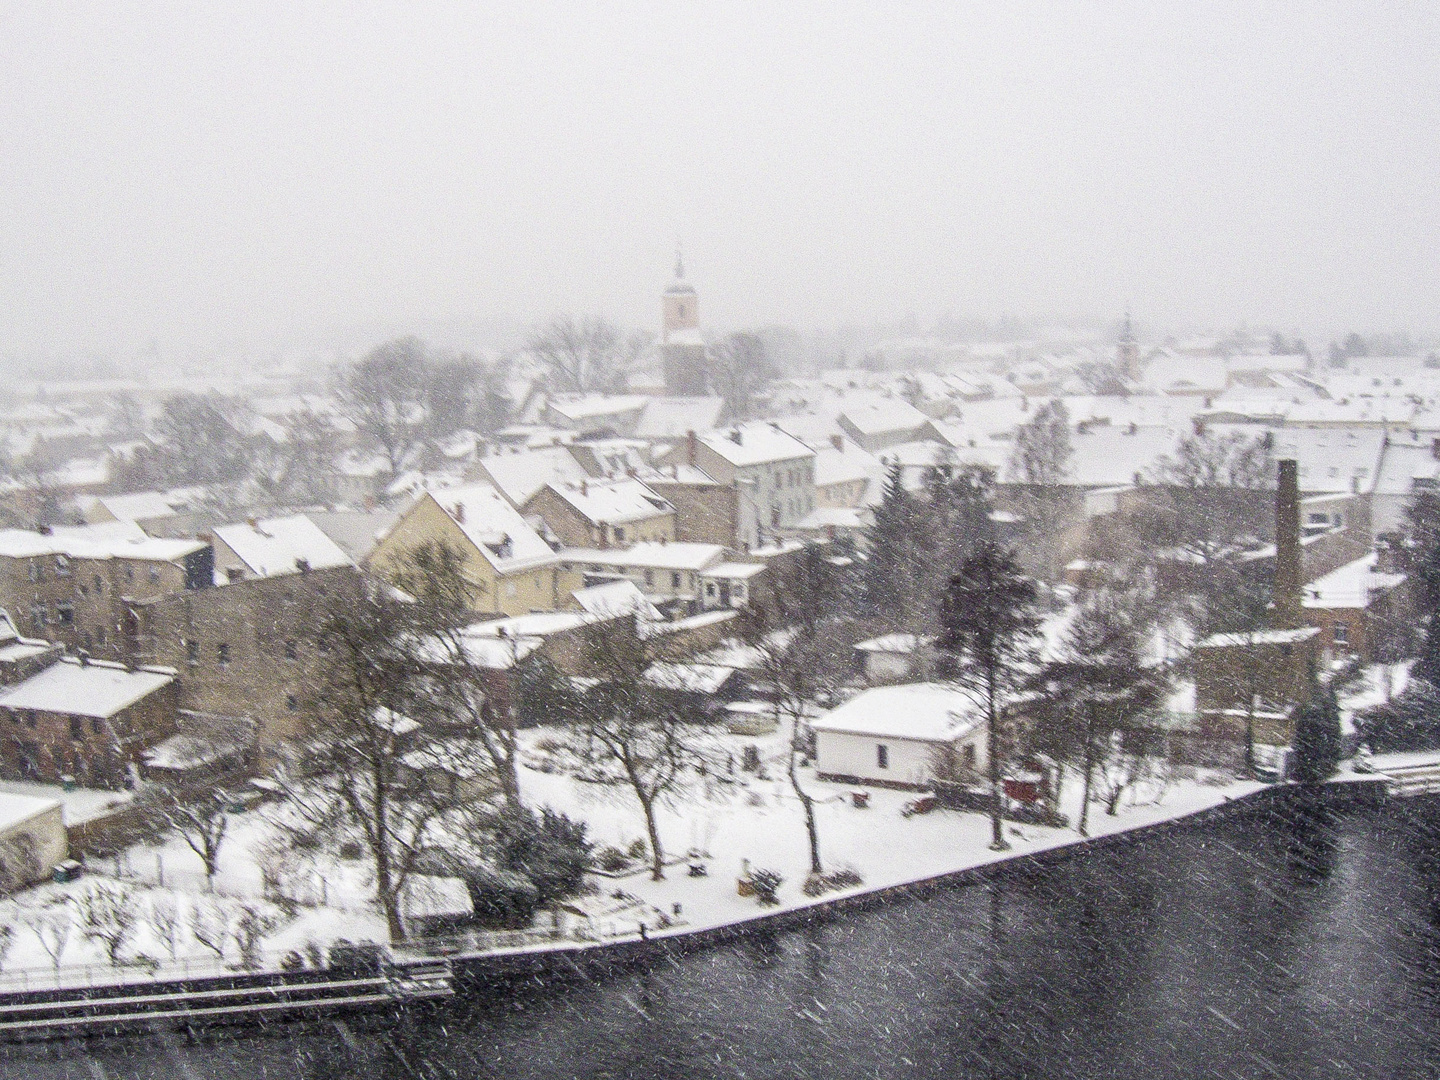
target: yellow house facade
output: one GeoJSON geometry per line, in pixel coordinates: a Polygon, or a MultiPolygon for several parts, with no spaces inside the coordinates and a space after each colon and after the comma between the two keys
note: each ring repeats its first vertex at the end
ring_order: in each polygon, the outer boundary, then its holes
{"type": "Polygon", "coordinates": [[[377,544],[368,559],[369,568],[390,580],[415,549],[427,543],[445,542],[463,555],[465,576],[473,589],[473,606],[478,613],[511,615],[558,609],[572,591],[583,586],[582,574],[566,569],[559,557],[507,501],[490,485],[471,485],[460,488],[423,492],[377,544]]]}

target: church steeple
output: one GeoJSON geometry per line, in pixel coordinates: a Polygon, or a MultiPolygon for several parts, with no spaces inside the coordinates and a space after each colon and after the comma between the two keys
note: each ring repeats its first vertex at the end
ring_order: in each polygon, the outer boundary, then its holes
{"type": "Polygon", "coordinates": [[[662,342],[668,341],[675,331],[698,328],[698,300],[695,290],[685,279],[682,251],[677,243],[674,280],[666,290],[662,302],[662,342]]]}
{"type": "Polygon", "coordinates": [[[1135,338],[1130,311],[1127,307],[1116,351],[1116,366],[1126,378],[1134,380],[1140,377],[1140,359],[1138,343],[1135,338]]]}

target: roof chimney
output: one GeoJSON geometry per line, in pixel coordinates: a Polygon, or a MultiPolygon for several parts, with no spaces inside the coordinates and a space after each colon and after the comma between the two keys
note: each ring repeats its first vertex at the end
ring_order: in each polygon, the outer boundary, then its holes
{"type": "Polygon", "coordinates": [[[295,561],[298,572],[302,574],[308,573],[311,568],[311,563],[306,557],[297,557],[295,561]]]}
{"type": "Polygon", "coordinates": [[[457,523],[464,524],[465,520],[465,509],[463,503],[457,502],[454,506],[453,511],[453,515],[457,523]]]}
{"type": "Polygon", "coordinates": [[[1277,628],[1294,628],[1301,625],[1303,599],[1297,462],[1293,459],[1283,459],[1278,462],[1278,479],[1275,509],[1275,532],[1276,554],[1272,589],[1273,605],[1273,620],[1277,628]]]}
{"type": "Polygon", "coordinates": [[[837,451],[843,452],[843,444],[844,440],[842,435],[838,434],[832,434],[830,438],[833,448],[837,451]]]}
{"type": "Polygon", "coordinates": [[[732,442],[737,445],[743,445],[743,436],[739,427],[735,427],[730,433],[729,437],[732,442]]]}
{"type": "Polygon", "coordinates": [[[582,479],[580,483],[580,492],[582,496],[588,496],[588,480],[582,479]]]}

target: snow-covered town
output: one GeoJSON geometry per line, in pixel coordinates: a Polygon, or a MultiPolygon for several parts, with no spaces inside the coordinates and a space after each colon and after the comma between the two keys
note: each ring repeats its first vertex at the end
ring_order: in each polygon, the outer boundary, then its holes
{"type": "Polygon", "coordinates": [[[1440,333],[1440,14],[1421,4],[561,4],[157,5],[15,2],[0,16],[0,771],[0,1080],[251,1078],[634,1080],[1436,1077],[1440,1069],[1440,333]]]}
{"type": "Polygon", "coordinates": [[[1385,774],[1384,754],[1429,747],[1428,573],[1440,550],[1440,355],[1406,341],[1348,340],[1318,354],[1278,332],[1146,341],[1127,314],[1107,332],[994,341],[876,337],[853,364],[761,332],[711,333],[679,254],[649,335],[561,317],[503,356],[456,356],[401,338],[319,369],[283,365],[237,379],[34,381],[3,414],[8,471],[0,552],[3,872],[1,981],[28,986],[150,981],[202,972],[328,969],[334,948],[384,947],[394,956],[480,955],[692,933],[1177,818],[1280,784],[1385,774]]]}

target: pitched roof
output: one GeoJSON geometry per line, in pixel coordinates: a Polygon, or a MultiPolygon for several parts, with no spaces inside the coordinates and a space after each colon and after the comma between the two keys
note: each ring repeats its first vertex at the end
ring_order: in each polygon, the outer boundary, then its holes
{"type": "Polygon", "coordinates": [[[522,505],[549,482],[579,481],[588,478],[585,470],[567,448],[558,446],[553,446],[517,453],[492,455],[481,459],[477,464],[494,485],[514,507],[522,505]]]}
{"type": "Polygon", "coordinates": [[[807,445],[778,427],[766,422],[755,422],[719,431],[712,431],[700,437],[704,444],[723,459],[738,467],[771,462],[815,457],[814,452],[807,445]]]}
{"type": "Polygon", "coordinates": [[[77,659],[65,658],[57,663],[0,693],[0,706],[98,718],[109,718],[150,694],[175,681],[174,670],[161,668],[142,668],[127,670],[123,665],[95,660],[84,664],[77,659]]]}
{"type": "Polygon", "coordinates": [[[253,573],[262,578],[299,572],[302,561],[311,569],[323,569],[351,565],[351,560],[344,550],[307,516],[303,514],[216,527],[215,536],[232,550],[253,573]]]}
{"type": "Polygon", "coordinates": [[[533,564],[540,565],[553,561],[556,554],[510,503],[490,484],[472,484],[466,486],[427,491],[420,497],[431,499],[450,517],[486,560],[497,569],[507,571],[533,564]]]}
{"type": "Polygon", "coordinates": [[[635,567],[670,570],[687,570],[702,571],[719,562],[726,551],[722,545],[690,542],[662,543],[648,540],[625,549],[564,549],[561,554],[567,562],[584,563],[617,567],[635,567]]]}
{"type": "Polygon", "coordinates": [[[932,742],[952,741],[978,726],[984,717],[972,697],[951,686],[935,683],[919,683],[871,688],[809,723],[813,730],[820,731],[932,742]]]}
{"type": "Polygon", "coordinates": [[[674,512],[674,507],[639,481],[627,477],[607,480],[583,480],[579,482],[550,483],[546,486],[589,521],[595,523],[603,522],[612,524],[643,520],[674,512]]]}

